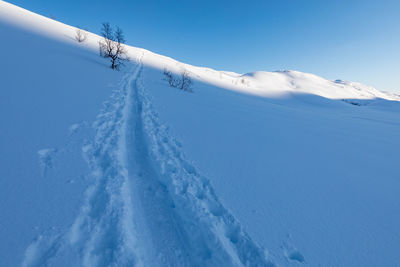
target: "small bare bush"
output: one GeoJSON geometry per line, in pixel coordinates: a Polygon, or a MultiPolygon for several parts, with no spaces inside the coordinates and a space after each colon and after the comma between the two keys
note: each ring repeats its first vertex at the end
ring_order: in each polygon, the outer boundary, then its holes
{"type": "Polygon", "coordinates": [[[163,80],[167,81],[170,87],[178,88],[184,91],[187,91],[192,92],[192,89],[191,89],[193,82],[188,71],[185,69],[182,70],[180,75],[179,77],[175,77],[173,73],[169,70],[166,68],[164,68],[164,73],[163,71],[164,76],[163,80]]]}
{"type": "Polygon", "coordinates": [[[182,71],[181,74],[180,89],[186,91],[192,91],[191,87],[192,87],[193,82],[188,71],[186,69],[182,71]]]}
{"type": "Polygon", "coordinates": [[[164,81],[165,79],[168,83],[170,87],[175,87],[175,88],[179,86],[180,86],[180,80],[175,78],[171,71],[167,70],[169,69],[164,68],[164,81]]]}
{"type": "Polygon", "coordinates": [[[122,31],[118,26],[114,32],[113,28],[112,28],[109,23],[103,23],[103,27],[101,33],[104,39],[99,42],[100,56],[106,58],[110,58],[111,64],[111,68],[114,69],[119,70],[120,66],[125,64],[122,62],[128,60],[127,53],[124,45],[125,39],[122,31]]]}
{"type": "Polygon", "coordinates": [[[77,30],[76,28],[76,33],[75,37],[76,41],[78,41],[80,43],[86,41],[86,40],[88,36],[88,34],[86,30],[82,30],[78,28],[77,30]]]}

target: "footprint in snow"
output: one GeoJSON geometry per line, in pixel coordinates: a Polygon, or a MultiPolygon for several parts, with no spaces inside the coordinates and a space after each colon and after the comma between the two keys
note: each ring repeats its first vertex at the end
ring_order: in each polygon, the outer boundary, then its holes
{"type": "Polygon", "coordinates": [[[289,239],[284,243],[282,247],[284,250],[284,254],[285,258],[289,261],[300,263],[305,263],[305,258],[301,252],[294,246],[291,240],[291,236],[289,233],[287,237],[289,239]]]}
{"type": "Polygon", "coordinates": [[[70,137],[74,135],[82,128],[87,126],[89,124],[85,121],[83,121],[78,123],[72,124],[69,128],[69,135],[70,137]]]}
{"type": "Polygon", "coordinates": [[[42,176],[45,177],[46,175],[47,170],[53,168],[54,164],[54,156],[57,151],[56,149],[42,149],[38,151],[39,163],[41,167],[42,171],[42,176]]]}
{"type": "Polygon", "coordinates": [[[69,128],[69,134],[70,136],[76,133],[81,125],[78,123],[74,124],[72,124],[69,128]]]}
{"type": "Polygon", "coordinates": [[[299,263],[304,263],[305,261],[305,259],[303,255],[297,250],[294,250],[292,251],[287,254],[287,258],[292,261],[295,261],[299,263]]]}

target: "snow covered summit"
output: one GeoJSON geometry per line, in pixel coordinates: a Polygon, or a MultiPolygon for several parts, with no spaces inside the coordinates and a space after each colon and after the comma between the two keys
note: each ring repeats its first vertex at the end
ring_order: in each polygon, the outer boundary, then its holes
{"type": "Polygon", "coordinates": [[[400,134],[399,98],[358,83],[327,80],[312,74],[295,71],[261,72],[241,74],[188,65],[140,48],[127,47],[131,61],[119,73],[110,69],[106,60],[98,56],[99,36],[90,33],[86,42],[75,42],[75,28],[0,1],[0,30],[8,39],[0,44],[2,54],[0,96],[0,215],[0,266],[343,266],[395,266],[399,262],[400,188],[398,161],[400,134]],[[191,93],[169,86],[163,73],[165,68],[178,76],[185,69],[194,81],[191,93]]]}

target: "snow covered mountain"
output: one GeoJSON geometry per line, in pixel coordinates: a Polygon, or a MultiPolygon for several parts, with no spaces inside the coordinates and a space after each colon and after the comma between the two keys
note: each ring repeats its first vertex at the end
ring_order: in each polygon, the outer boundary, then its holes
{"type": "Polygon", "coordinates": [[[89,33],[86,43],[75,42],[75,28],[0,1],[0,33],[8,38],[0,44],[2,55],[0,93],[0,266],[396,266],[400,261],[400,196],[399,150],[400,146],[400,97],[358,83],[326,80],[315,75],[294,71],[260,72],[241,74],[188,65],[140,48],[127,47],[131,62],[119,72],[108,69],[108,61],[98,56],[99,36],[89,33]],[[194,81],[193,92],[186,92],[168,86],[163,74],[165,68],[177,74],[186,69],[194,81]]]}

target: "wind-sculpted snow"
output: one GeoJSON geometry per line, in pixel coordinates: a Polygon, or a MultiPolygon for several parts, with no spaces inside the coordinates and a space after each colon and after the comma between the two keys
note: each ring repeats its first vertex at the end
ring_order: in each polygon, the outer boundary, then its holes
{"type": "Polygon", "coordinates": [[[54,233],[40,236],[26,251],[24,266],[275,266],[266,257],[265,251],[252,241],[235,218],[220,203],[209,182],[184,156],[179,142],[169,136],[167,127],[161,123],[151,104],[142,81],[143,77],[143,67],[139,61],[133,73],[126,76],[120,89],[115,92],[94,124],[96,135],[93,141],[82,148],[90,168],[94,183],[86,191],[84,203],[75,221],[67,233],[54,233]]]}

